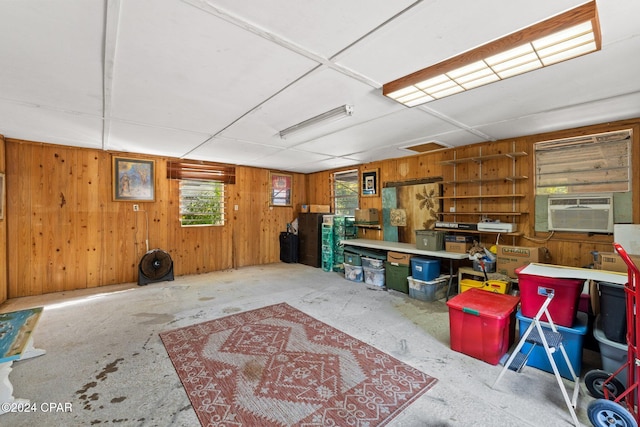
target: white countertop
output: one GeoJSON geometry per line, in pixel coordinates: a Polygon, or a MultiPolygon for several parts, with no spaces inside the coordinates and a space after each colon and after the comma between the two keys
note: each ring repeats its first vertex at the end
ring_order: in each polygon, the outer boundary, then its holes
{"type": "Polygon", "coordinates": [[[340,243],[346,246],[355,246],[359,247],[392,251],[443,258],[450,259],[469,259],[468,254],[443,251],[429,251],[416,248],[415,244],[367,239],[353,239],[341,240],[340,243]]]}

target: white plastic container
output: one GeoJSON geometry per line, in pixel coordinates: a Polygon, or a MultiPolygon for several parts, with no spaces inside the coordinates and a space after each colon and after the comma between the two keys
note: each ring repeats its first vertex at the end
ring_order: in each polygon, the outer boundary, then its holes
{"type": "Polygon", "coordinates": [[[372,285],[378,287],[385,287],[385,269],[383,268],[377,269],[379,268],[374,268],[362,267],[364,271],[364,280],[366,284],[372,285]]]}
{"type": "Polygon", "coordinates": [[[425,281],[413,278],[411,275],[407,278],[409,285],[409,296],[412,298],[428,302],[432,302],[446,297],[448,276],[442,276],[431,281],[425,281]]]}
{"type": "Polygon", "coordinates": [[[363,266],[356,266],[344,263],[345,279],[355,282],[363,282],[363,266]]]}
{"type": "Polygon", "coordinates": [[[361,257],[362,265],[365,268],[376,269],[380,269],[384,268],[384,260],[366,257],[361,257]]]}

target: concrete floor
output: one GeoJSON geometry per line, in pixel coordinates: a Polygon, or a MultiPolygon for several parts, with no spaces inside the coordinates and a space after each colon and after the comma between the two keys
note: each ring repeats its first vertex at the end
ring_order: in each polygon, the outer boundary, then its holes
{"type": "MultiPolygon", "coordinates": [[[[35,347],[45,349],[48,353],[36,358],[15,362],[10,376],[16,398],[27,398],[37,404],[38,412],[0,414],[0,426],[76,426],[99,425],[135,426],[199,426],[198,421],[158,334],[164,331],[280,302],[285,302],[439,379],[437,384],[391,422],[388,426],[572,426],[572,420],[553,375],[528,366],[519,374],[508,371],[495,389],[491,388],[501,368],[450,350],[448,309],[444,301],[429,303],[412,299],[403,293],[368,289],[364,284],[347,281],[337,273],[330,273],[300,264],[274,264],[177,278],[171,282],[160,282],[141,287],[128,284],[9,300],[0,306],[3,312],[44,305],[44,311],[34,335],[35,347]],[[43,404],[55,403],[53,410],[42,411],[43,404]],[[70,404],[71,411],[64,412],[65,404],[70,404]]],[[[592,399],[582,383],[577,413],[581,423],[590,426],[585,408],[592,399]]],[[[586,350],[582,373],[599,363],[599,354],[586,350]]]]}

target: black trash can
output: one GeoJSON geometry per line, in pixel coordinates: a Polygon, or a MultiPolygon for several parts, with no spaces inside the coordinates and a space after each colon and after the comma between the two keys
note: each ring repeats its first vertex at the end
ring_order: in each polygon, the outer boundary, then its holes
{"type": "Polygon", "coordinates": [[[287,263],[298,263],[298,250],[299,243],[298,236],[292,233],[288,232],[280,232],[280,261],[287,263]]]}
{"type": "Polygon", "coordinates": [[[627,322],[626,315],[626,304],[624,286],[619,284],[604,282],[599,282],[600,294],[600,311],[601,325],[606,338],[617,343],[626,343],[627,322]]]}

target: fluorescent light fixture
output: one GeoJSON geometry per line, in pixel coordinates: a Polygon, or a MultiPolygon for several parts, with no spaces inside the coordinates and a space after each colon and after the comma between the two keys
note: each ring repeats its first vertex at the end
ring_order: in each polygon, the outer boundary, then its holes
{"type": "Polygon", "coordinates": [[[557,63],[600,50],[601,46],[601,37],[595,0],[568,11],[434,65],[383,85],[383,94],[409,107],[418,105],[557,63]]]}
{"type": "Polygon", "coordinates": [[[287,128],[279,132],[280,138],[285,139],[292,134],[293,134],[317,125],[330,123],[353,115],[353,106],[349,105],[343,105],[311,118],[287,128]]]}

